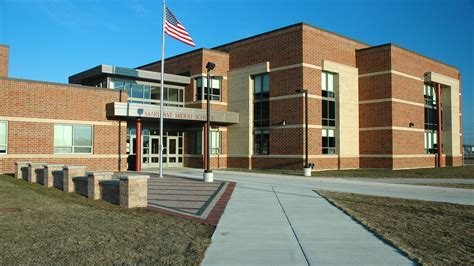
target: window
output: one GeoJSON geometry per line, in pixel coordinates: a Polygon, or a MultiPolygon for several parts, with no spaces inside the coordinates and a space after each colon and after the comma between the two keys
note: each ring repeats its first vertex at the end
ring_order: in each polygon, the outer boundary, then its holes
{"type": "Polygon", "coordinates": [[[220,154],[220,148],[221,132],[217,131],[211,131],[211,154],[220,154]]]}
{"type": "Polygon", "coordinates": [[[0,154],[5,154],[7,153],[8,137],[8,125],[6,121],[0,121],[0,154]]]}
{"type": "MultiPolygon", "coordinates": [[[[205,77],[199,77],[195,79],[195,88],[196,96],[195,94],[196,101],[205,100],[207,100],[207,96],[203,96],[203,88],[204,90],[204,94],[207,95],[207,78],[205,77]]],[[[221,84],[222,79],[219,77],[212,77],[211,82],[212,82],[211,87],[212,88],[211,93],[211,100],[214,101],[221,101],[221,84]]]]}
{"type": "Polygon", "coordinates": [[[335,135],[336,119],[336,115],[335,86],[335,74],[327,72],[321,72],[322,88],[322,127],[323,125],[322,134],[322,154],[336,154],[336,142],[335,135]]]}
{"type": "Polygon", "coordinates": [[[335,154],[336,152],[336,148],[335,150],[336,145],[335,140],[335,130],[333,129],[322,128],[322,153],[325,154],[335,154]]]}
{"type": "Polygon", "coordinates": [[[74,153],[83,154],[92,154],[93,139],[93,135],[92,126],[86,125],[54,125],[54,152],[57,154],[70,154],[74,153]]]}
{"type": "Polygon", "coordinates": [[[257,75],[253,77],[254,99],[253,105],[254,109],[253,115],[254,133],[254,154],[263,155],[269,154],[269,132],[268,128],[270,124],[270,120],[269,116],[270,112],[269,97],[270,96],[269,89],[269,74],[263,74],[261,75],[257,75]]]}
{"type": "MultiPolygon", "coordinates": [[[[139,83],[132,81],[127,81],[117,80],[113,79],[110,83],[111,88],[118,90],[122,90],[126,91],[129,97],[127,101],[131,103],[150,104],[154,104],[159,105],[160,101],[160,87],[154,85],[150,83],[150,85],[146,84],[139,83]]],[[[163,98],[165,106],[184,107],[184,88],[182,87],[169,85],[163,89],[163,98]]]]}
{"type": "Polygon", "coordinates": [[[202,131],[196,131],[195,134],[195,154],[202,154],[202,131]]]}
{"type": "Polygon", "coordinates": [[[254,130],[254,154],[259,155],[268,155],[269,153],[269,130],[267,129],[265,130],[254,130]]]}
{"type": "Polygon", "coordinates": [[[425,120],[424,125],[425,132],[424,133],[424,143],[425,153],[432,154],[437,153],[437,137],[438,117],[437,102],[435,90],[433,85],[428,83],[424,85],[424,97],[425,101],[424,108],[424,116],[425,120]]]}

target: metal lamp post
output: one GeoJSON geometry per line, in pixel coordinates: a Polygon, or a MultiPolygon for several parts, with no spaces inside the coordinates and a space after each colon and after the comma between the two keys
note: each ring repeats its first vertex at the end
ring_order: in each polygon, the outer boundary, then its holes
{"type": "Polygon", "coordinates": [[[303,90],[298,90],[295,92],[304,93],[305,99],[305,160],[303,176],[311,176],[311,168],[309,164],[309,124],[308,119],[309,121],[308,100],[308,90],[302,89],[303,90]]]}
{"type": "Polygon", "coordinates": [[[216,65],[212,62],[208,62],[206,66],[207,72],[207,90],[206,88],[207,109],[206,140],[206,168],[203,175],[204,182],[213,182],[213,173],[210,166],[210,155],[211,151],[210,146],[210,133],[211,135],[210,128],[210,106],[211,84],[212,86],[210,72],[214,69],[216,65]]]}

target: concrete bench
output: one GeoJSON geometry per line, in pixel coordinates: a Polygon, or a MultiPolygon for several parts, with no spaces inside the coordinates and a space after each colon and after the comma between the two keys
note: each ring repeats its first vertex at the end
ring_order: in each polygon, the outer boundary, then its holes
{"type": "Polygon", "coordinates": [[[117,179],[111,179],[109,180],[103,180],[99,182],[101,198],[102,200],[110,203],[119,205],[120,203],[120,191],[119,187],[121,182],[117,179]]]}
{"type": "Polygon", "coordinates": [[[88,186],[87,190],[88,192],[88,198],[95,199],[93,200],[101,199],[101,192],[99,183],[104,180],[108,180],[112,179],[114,173],[112,172],[87,172],[88,186]]]}
{"type": "Polygon", "coordinates": [[[73,177],[80,176],[85,176],[85,174],[86,166],[64,166],[63,169],[63,191],[69,193],[74,191],[74,188],[73,177]]]}
{"type": "MultiPolygon", "coordinates": [[[[55,180],[59,179],[60,178],[62,182],[62,172],[64,165],[60,164],[45,164],[44,167],[44,177],[43,175],[44,180],[43,184],[44,186],[49,188],[55,186],[55,180]]],[[[61,188],[62,190],[62,186],[61,184],[61,188]]]]}
{"type": "Polygon", "coordinates": [[[39,178],[41,182],[43,182],[44,168],[45,163],[28,163],[28,181],[32,183],[37,183],[38,181],[39,178]]]}
{"type": "Polygon", "coordinates": [[[147,197],[148,191],[147,187],[149,176],[145,175],[120,175],[119,178],[120,201],[120,205],[126,207],[126,208],[147,207],[147,202],[148,204],[147,197]]]}
{"type": "Polygon", "coordinates": [[[27,162],[20,161],[16,162],[15,163],[15,178],[18,179],[23,179],[27,180],[28,178],[28,164],[31,162],[27,162]]]}
{"type": "Polygon", "coordinates": [[[80,195],[87,197],[88,197],[88,177],[86,176],[78,176],[71,178],[73,179],[74,187],[74,192],[75,192],[80,195]]]}
{"type": "Polygon", "coordinates": [[[101,180],[99,183],[101,196],[102,200],[128,208],[147,207],[148,199],[148,192],[147,187],[149,176],[143,175],[120,175],[117,179],[101,180]]]}

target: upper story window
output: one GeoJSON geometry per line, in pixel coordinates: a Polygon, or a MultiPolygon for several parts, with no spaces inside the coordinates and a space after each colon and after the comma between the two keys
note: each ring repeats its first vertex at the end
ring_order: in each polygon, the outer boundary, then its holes
{"type": "MultiPolygon", "coordinates": [[[[150,104],[154,104],[159,105],[160,101],[160,88],[158,85],[154,86],[153,84],[143,84],[130,81],[119,80],[113,79],[110,83],[111,88],[127,91],[129,97],[127,102],[133,103],[150,104]]],[[[184,107],[184,88],[179,86],[167,85],[163,90],[164,106],[184,107]]]]}
{"type": "Polygon", "coordinates": [[[8,123],[5,121],[0,121],[0,154],[5,154],[7,153],[8,137],[8,123]]]}
{"type": "MultiPolygon", "coordinates": [[[[195,80],[195,93],[196,91],[195,97],[196,101],[207,100],[207,78],[205,77],[197,77],[195,80]],[[204,90],[204,94],[203,96],[203,92],[204,90]]],[[[211,96],[210,100],[215,101],[221,101],[221,90],[222,78],[216,77],[212,77],[211,80],[211,96]]]]}
{"type": "Polygon", "coordinates": [[[336,75],[332,73],[326,72],[321,72],[322,90],[322,127],[323,125],[322,134],[322,154],[336,154],[336,139],[335,135],[336,125],[336,118],[335,83],[335,79],[336,75]]]}
{"type": "Polygon", "coordinates": [[[270,94],[269,79],[269,74],[263,74],[261,75],[257,75],[253,77],[254,99],[253,105],[254,109],[254,130],[253,134],[254,142],[254,154],[259,155],[265,155],[270,154],[270,136],[270,132],[268,128],[270,126],[269,109],[269,98],[270,94]]]}
{"type": "Polygon", "coordinates": [[[424,97],[425,101],[424,110],[424,130],[425,128],[424,137],[424,144],[425,152],[431,154],[437,153],[437,135],[438,119],[438,115],[436,93],[433,85],[426,83],[424,86],[424,97]]]}
{"type": "Polygon", "coordinates": [[[425,85],[424,83],[424,95],[425,105],[434,106],[436,106],[436,101],[437,101],[436,97],[436,93],[433,85],[431,84],[426,83],[425,85]]]}
{"type": "Polygon", "coordinates": [[[93,130],[91,125],[82,125],[60,124],[55,124],[54,127],[54,153],[57,154],[92,154],[93,138],[93,130]]]}
{"type": "Polygon", "coordinates": [[[268,73],[267,74],[259,75],[253,77],[254,89],[254,128],[264,127],[268,127],[269,125],[269,77],[268,73]]]}

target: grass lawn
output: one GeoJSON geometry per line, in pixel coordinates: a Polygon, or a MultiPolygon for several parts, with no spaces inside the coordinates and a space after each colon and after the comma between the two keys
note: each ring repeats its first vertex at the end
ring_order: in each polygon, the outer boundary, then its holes
{"type": "Polygon", "coordinates": [[[474,265],[474,206],[445,203],[363,195],[357,194],[322,191],[316,191],[321,195],[354,218],[403,251],[416,261],[423,264],[436,265],[474,265]]]}
{"type": "Polygon", "coordinates": [[[427,186],[442,187],[453,188],[470,189],[474,189],[474,184],[469,184],[451,183],[413,183],[415,184],[411,183],[409,184],[414,185],[427,186]]]}
{"type": "Polygon", "coordinates": [[[213,227],[187,220],[168,216],[145,209],[126,209],[101,201],[89,200],[74,193],[68,194],[53,188],[49,189],[4,175],[0,175],[0,265],[17,264],[57,264],[61,265],[68,264],[94,265],[105,264],[153,264],[196,265],[200,264],[213,232],[213,227]]]}
{"type": "MultiPolygon", "coordinates": [[[[454,167],[432,168],[398,170],[380,169],[365,169],[343,170],[316,171],[312,172],[312,177],[354,177],[387,178],[455,178],[474,179],[474,165],[463,165],[465,166],[454,167]]],[[[299,170],[269,169],[254,169],[250,170],[246,169],[223,169],[221,170],[238,171],[273,174],[294,175],[302,176],[303,169],[299,170]]]]}

